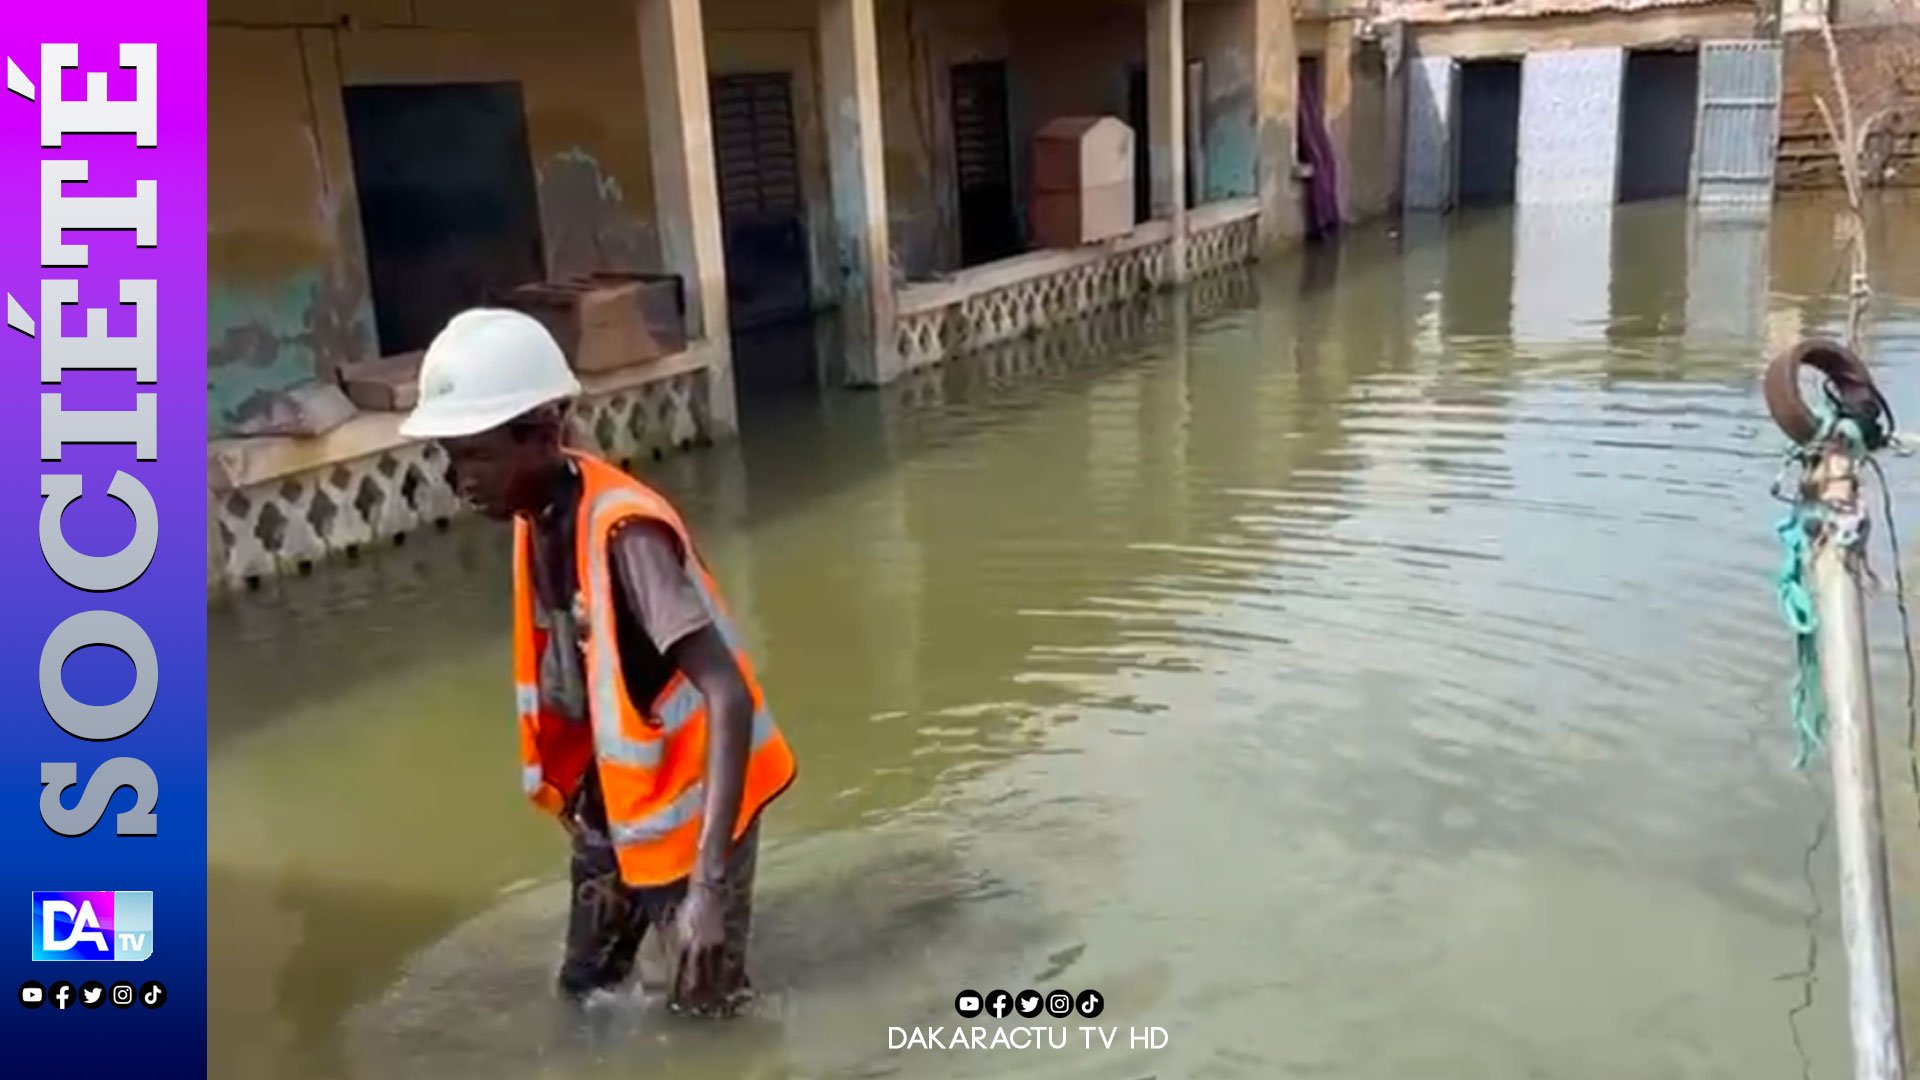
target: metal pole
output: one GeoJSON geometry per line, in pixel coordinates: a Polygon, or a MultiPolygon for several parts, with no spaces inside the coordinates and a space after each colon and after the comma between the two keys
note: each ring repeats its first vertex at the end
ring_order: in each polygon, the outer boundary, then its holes
{"type": "Polygon", "coordinates": [[[1859,536],[1865,522],[1858,503],[1858,478],[1853,460],[1843,451],[1831,448],[1823,457],[1816,481],[1831,519],[1814,544],[1810,559],[1818,623],[1818,647],[1827,713],[1827,743],[1831,760],[1843,935],[1848,967],[1850,1018],[1856,1080],[1904,1080],[1904,1063],[1890,927],[1890,907],[1875,734],[1860,582],[1854,570],[1858,550],[1843,541],[1846,536],[1859,536]]]}

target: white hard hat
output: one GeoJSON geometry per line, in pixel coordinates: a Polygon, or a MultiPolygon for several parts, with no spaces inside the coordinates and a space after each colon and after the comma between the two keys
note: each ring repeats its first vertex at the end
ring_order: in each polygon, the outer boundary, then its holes
{"type": "Polygon", "coordinates": [[[504,309],[474,308],[455,315],[429,345],[420,368],[418,402],[400,426],[400,434],[412,438],[464,437],[491,430],[546,404],[571,398],[582,390],[554,336],[538,321],[522,312],[504,309]]]}

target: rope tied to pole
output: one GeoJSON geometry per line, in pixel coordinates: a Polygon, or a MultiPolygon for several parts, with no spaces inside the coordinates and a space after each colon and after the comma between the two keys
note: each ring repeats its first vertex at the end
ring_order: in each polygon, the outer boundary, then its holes
{"type": "Polygon", "coordinates": [[[1855,510],[1828,505],[1821,495],[1817,479],[1822,459],[1837,449],[1857,466],[1894,441],[1893,414],[1860,359],[1832,342],[1808,340],[1777,356],[1768,366],[1764,384],[1766,403],[1777,424],[1792,442],[1774,493],[1792,508],[1774,527],[1782,546],[1782,559],[1775,577],[1776,605],[1794,640],[1794,672],[1788,701],[1797,743],[1795,769],[1803,769],[1824,746],[1826,718],[1817,635],[1819,621],[1806,572],[1817,543],[1833,544],[1846,552],[1849,565],[1863,566],[1866,518],[1855,510]],[[1808,403],[1799,392],[1798,377],[1801,366],[1814,367],[1827,376],[1824,403],[1808,403]],[[1784,481],[1797,471],[1791,492],[1784,481]]]}

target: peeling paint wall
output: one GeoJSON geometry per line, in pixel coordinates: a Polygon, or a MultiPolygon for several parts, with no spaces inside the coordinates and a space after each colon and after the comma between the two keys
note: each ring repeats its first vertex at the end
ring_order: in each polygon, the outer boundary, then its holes
{"type": "Polygon", "coordinates": [[[997,60],[1007,64],[1010,151],[1016,214],[1025,230],[1030,183],[1031,138],[1043,123],[1058,116],[1095,114],[1127,119],[1129,68],[1145,64],[1145,11],[1139,4],[1116,0],[1055,0],[1025,5],[997,0],[877,0],[876,15],[883,102],[885,169],[896,274],[911,280],[926,279],[959,267],[959,228],[952,127],[950,70],[957,64],[997,60]]]}
{"type": "Polygon", "coordinates": [[[1187,56],[1204,62],[1205,98],[1201,109],[1205,163],[1203,201],[1252,197],[1257,192],[1257,153],[1254,92],[1255,78],[1251,21],[1251,0],[1239,0],[1229,3],[1190,3],[1186,12],[1187,56]]]}
{"type": "Polygon", "coordinates": [[[329,372],[373,347],[372,318],[338,104],[338,83],[325,33],[288,30],[213,30],[209,36],[209,425],[215,434],[270,411],[283,390],[329,372]]]}
{"type": "Polygon", "coordinates": [[[780,0],[705,0],[703,6],[709,75],[786,73],[791,79],[795,142],[806,217],[810,287],[815,308],[829,308],[838,302],[838,262],[834,254],[834,233],[825,116],[818,62],[819,12],[817,2],[797,3],[780,0]]]}
{"type": "Polygon", "coordinates": [[[894,247],[895,273],[913,281],[956,268],[959,262],[957,193],[955,184],[949,72],[957,64],[1009,60],[1008,35],[998,0],[878,0],[876,7],[890,237],[894,247]]]}
{"type": "Polygon", "coordinates": [[[288,391],[317,379],[330,379],[341,364],[373,355],[377,349],[341,94],[342,85],[417,82],[516,81],[523,87],[549,274],[659,266],[643,88],[632,5],[622,0],[556,0],[530,5],[504,0],[211,0],[209,14],[209,436],[231,435],[245,418],[282,408],[288,391]]]}

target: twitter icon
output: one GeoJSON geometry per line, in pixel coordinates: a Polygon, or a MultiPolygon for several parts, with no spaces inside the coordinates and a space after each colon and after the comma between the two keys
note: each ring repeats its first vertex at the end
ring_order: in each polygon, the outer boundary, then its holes
{"type": "Polygon", "coordinates": [[[1026,990],[1016,998],[1015,1007],[1020,1016],[1024,1018],[1032,1018],[1036,1016],[1042,1011],[1043,1001],[1041,994],[1032,990],[1026,990]]]}
{"type": "Polygon", "coordinates": [[[105,1000],[105,987],[97,981],[88,981],[80,987],[80,1004],[89,1009],[97,1009],[105,1000]]]}

